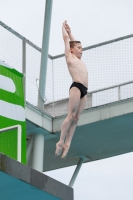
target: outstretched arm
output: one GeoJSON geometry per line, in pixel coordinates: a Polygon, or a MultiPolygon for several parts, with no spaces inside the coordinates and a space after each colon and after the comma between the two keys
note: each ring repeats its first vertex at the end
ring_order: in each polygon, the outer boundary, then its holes
{"type": "Polygon", "coordinates": [[[71,54],[70,49],[69,40],[69,36],[66,30],[66,21],[64,21],[62,27],[62,32],[65,46],[65,56],[67,57],[71,54]]]}
{"type": "Polygon", "coordinates": [[[65,26],[65,28],[69,36],[71,42],[72,41],[76,41],[76,40],[72,34],[71,31],[71,29],[67,23],[66,21],[65,26]]]}

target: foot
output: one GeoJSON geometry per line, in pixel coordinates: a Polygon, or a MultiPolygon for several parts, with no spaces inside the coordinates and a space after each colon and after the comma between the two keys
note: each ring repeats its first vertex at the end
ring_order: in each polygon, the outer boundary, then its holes
{"type": "Polygon", "coordinates": [[[65,159],[70,147],[70,145],[68,145],[64,144],[63,149],[63,153],[61,159],[65,159]]]}
{"type": "Polygon", "coordinates": [[[56,147],[55,156],[58,157],[61,155],[63,148],[63,144],[59,142],[57,144],[56,142],[56,147]]]}

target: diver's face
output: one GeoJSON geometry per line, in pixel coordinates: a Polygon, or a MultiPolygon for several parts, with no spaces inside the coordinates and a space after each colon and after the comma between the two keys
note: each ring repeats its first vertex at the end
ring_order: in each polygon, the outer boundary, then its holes
{"type": "Polygon", "coordinates": [[[71,53],[75,55],[77,58],[81,59],[82,55],[82,47],[81,43],[77,43],[72,49],[71,47],[71,53]]]}

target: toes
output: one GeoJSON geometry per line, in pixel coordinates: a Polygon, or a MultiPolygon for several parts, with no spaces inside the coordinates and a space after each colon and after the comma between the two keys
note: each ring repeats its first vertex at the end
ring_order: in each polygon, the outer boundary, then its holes
{"type": "Polygon", "coordinates": [[[61,157],[61,159],[65,159],[66,158],[66,154],[65,156],[61,157]]]}
{"type": "Polygon", "coordinates": [[[63,149],[63,145],[61,145],[58,143],[57,142],[56,147],[55,156],[57,157],[61,155],[63,149]]]}
{"type": "Polygon", "coordinates": [[[58,153],[57,155],[55,151],[55,157],[58,158],[59,157],[58,153]]]}
{"type": "Polygon", "coordinates": [[[63,153],[61,158],[64,159],[65,159],[70,147],[71,146],[69,146],[65,144],[63,148],[63,153]]]}

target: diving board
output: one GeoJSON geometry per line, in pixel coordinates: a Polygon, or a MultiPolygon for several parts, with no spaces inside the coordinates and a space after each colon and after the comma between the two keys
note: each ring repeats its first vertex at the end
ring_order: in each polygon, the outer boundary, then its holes
{"type": "MultiPolygon", "coordinates": [[[[60,132],[60,128],[62,123],[66,116],[64,115],[57,117],[51,117],[27,103],[26,105],[26,109],[27,137],[29,138],[35,134],[39,134],[40,133],[44,134],[45,139],[44,156],[44,165],[43,172],[75,165],[79,162],[80,157],[84,156],[87,159],[83,162],[90,162],[119,155],[133,151],[133,98],[126,99],[110,103],[105,105],[89,108],[85,110],[81,115],[76,131],[73,138],[70,150],[65,160],[57,159],[54,154],[55,150],[55,143],[59,140],[60,132]]],[[[32,165],[30,160],[29,165],[32,165]]],[[[32,152],[31,157],[32,159],[32,152]]]]}

